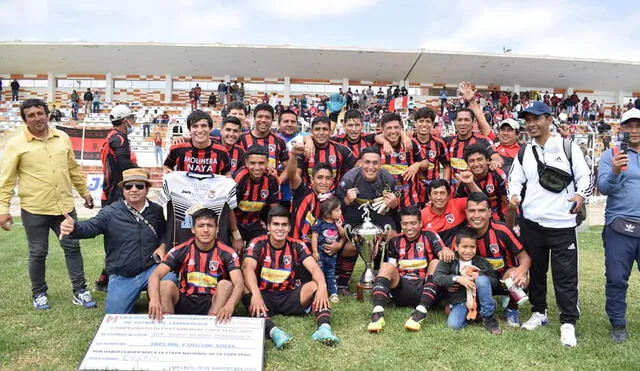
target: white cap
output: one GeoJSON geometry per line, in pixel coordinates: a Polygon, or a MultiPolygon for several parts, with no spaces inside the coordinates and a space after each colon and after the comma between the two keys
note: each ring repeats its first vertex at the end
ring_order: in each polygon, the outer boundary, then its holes
{"type": "Polygon", "coordinates": [[[640,110],[635,108],[632,108],[624,113],[622,116],[620,123],[622,124],[631,119],[636,119],[640,120],[640,110]]]}
{"type": "Polygon", "coordinates": [[[120,120],[133,115],[133,113],[129,107],[125,105],[117,105],[111,110],[110,115],[110,119],[112,122],[120,120]]]}
{"type": "Polygon", "coordinates": [[[520,128],[520,123],[514,119],[510,118],[508,118],[500,122],[499,128],[500,126],[500,128],[505,125],[507,125],[513,129],[515,130],[519,130],[520,128]]]}

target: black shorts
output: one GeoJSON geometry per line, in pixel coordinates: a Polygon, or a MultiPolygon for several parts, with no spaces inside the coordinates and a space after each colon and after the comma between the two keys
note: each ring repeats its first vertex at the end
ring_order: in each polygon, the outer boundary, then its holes
{"type": "Polygon", "coordinates": [[[400,277],[398,286],[390,291],[392,301],[395,305],[413,307],[417,306],[420,302],[424,285],[424,279],[408,279],[404,277],[400,277]]]}
{"type": "Polygon", "coordinates": [[[180,292],[179,300],[175,307],[175,313],[178,314],[205,315],[207,315],[211,306],[213,295],[185,295],[180,292]]]}
{"type": "Polygon", "coordinates": [[[284,315],[303,315],[309,313],[309,307],[302,306],[301,301],[301,294],[302,286],[299,286],[292,290],[278,291],[262,291],[261,294],[266,307],[269,311],[269,315],[272,316],[279,314],[284,315]]]}

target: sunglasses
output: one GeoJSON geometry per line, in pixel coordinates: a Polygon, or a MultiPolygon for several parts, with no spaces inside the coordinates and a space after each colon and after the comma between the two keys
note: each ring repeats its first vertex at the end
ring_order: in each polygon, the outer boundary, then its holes
{"type": "Polygon", "coordinates": [[[137,190],[141,190],[145,189],[146,185],[146,183],[126,183],[123,188],[126,190],[130,190],[135,186],[137,190]]]}

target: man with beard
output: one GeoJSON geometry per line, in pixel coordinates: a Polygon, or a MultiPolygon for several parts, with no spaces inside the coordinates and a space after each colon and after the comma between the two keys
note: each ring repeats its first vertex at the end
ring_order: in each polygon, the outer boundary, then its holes
{"type": "MultiPolygon", "coordinates": [[[[481,192],[472,192],[467,199],[466,216],[469,223],[469,227],[475,231],[477,236],[477,254],[485,258],[497,272],[498,279],[502,281],[511,278],[514,284],[522,288],[526,287],[528,283],[528,274],[532,263],[531,259],[511,229],[504,222],[492,220],[488,196],[481,192]]],[[[512,327],[520,327],[518,305],[511,297],[505,311],[505,315],[508,325],[512,327]]],[[[500,285],[494,292],[494,295],[508,295],[505,285],[500,285]]]]}

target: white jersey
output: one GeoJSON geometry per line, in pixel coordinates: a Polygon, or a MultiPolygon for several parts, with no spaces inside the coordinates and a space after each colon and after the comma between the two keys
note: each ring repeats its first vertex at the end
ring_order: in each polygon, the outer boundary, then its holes
{"type": "Polygon", "coordinates": [[[191,216],[195,211],[203,208],[212,209],[219,217],[219,233],[223,235],[229,234],[222,225],[226,218],[222,217],[226,206],[231,210],[237,208],[236,184],[233,179],[219,175],[189,173],[181,171],[174,171],[164,176],[162,193],[158,201],[162,206],[167,205],[167,232],[169,249],[188,240],[192,237],[191,228],[193,224],[191,216]]]}

